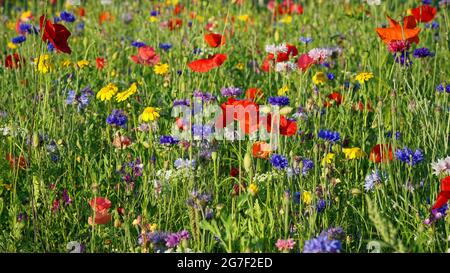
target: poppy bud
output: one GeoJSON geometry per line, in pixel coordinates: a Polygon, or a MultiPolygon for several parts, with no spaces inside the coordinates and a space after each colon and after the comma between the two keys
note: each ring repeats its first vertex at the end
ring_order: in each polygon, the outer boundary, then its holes
{"type": "Polygon", "coordinates": [[[251,157],[250,153],[246,153],[244,157],[243,163],[244,165],[244,169],[248,172],[250,172],[251,168],[251,157]]]}

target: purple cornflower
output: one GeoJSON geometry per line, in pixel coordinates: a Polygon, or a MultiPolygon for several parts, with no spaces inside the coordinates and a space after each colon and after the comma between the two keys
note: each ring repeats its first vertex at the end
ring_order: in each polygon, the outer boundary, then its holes
{"type": "Polygon", "coordinates": [[[423,161],[424,157],[422,150],[418,149],[414,151],[407,147],[406,147],[402,149],[398,149],[395,154],[396,154],[397,159],[411,166],[415,166],[423,161]]]}
{"type": "Polygon", "coordinates": [[[312,42],[313,40],[313,38],[309,37],[303,37],[303,36],[299,38],[299,41],[303,43],[304,44],[308,44],[312,42]]]}
{"type": "Polygon", "coordinates": [[[107,123],[114,126],[119,126],[125,128],[126,128],[127,117],[122,110],[118,110],[116,109],[112,111],[111,115],[108,116],[106,120],[107,123]]]}
{"type": "Polygon", "coordinates": [[[24,23],[20,23],[19,27],[19,31],[21,34],[28,33],[32,33],[32,25],[24,23]]]}
{"type": "Polygon", "coordinates": [[[160,144],[163,145],[168,146],[175,145],[179,143],[179,140],[169,135],[164,135],[160,137],[160,144]]]}
{"type": "Polygon", "coordinates": [[[150,16],[154,17],[159,15],[161,13],[157,10],[152,10],[150,14],[150,16]]]}
{"type": "Polygon", "coordinates": [[[68,190],[67,189],[63,189],[62,193],[61,194],[61,200],[63,201],[65,206],[67,206],[71,204],[72,203],[72,199],[70,197],[68,193],[68,190]]]}
{"type": "Polygon", "coordinates": [[[72,13],[65,11],[64,11],[60,13],[60,17],[63,21],[71,23],[75,21],[76,19],[76,18],[72,13]]]}
{"type": "Polygon", "coordinates": [[[212,94],[207,92],[203,92],[199,90],[194,90],[193,95],[195,98],[199,98],[200,99],[204,102],[211,102],[216,101],[216,96],[212,95],[212,94]]]}
{"type": "Polygon", "coordinates": [[[22,212],[24,213],[19,213],[17,216],[17,221],[20,222],[28,220],[28,216],[26,212],[22,212]]]}
{"type": "Polygon", "coordinates": [[[212,194],[205,193],[201,193],[196,190],[193,190],[190,195],[190,197],[187,201],[187,205],[197,210],[205,209],[208,204],[212,201],[212,194]]]}
{"type": "Polygon", "coordinates": [[[178,106],[190,106],[190,100],[188,99],[176,99],[178,100],[174,100],[173,103],[173,107],[178,106]]]}
{"type": "Polygon", "coordinates": [[[340,140],[340,136],[339,132],[335,132],[327,130],[320,130],[318,134],[318,137],[327,141],[334,143],[340,140]]]}
{"type": "Polygon", "coordinates": [[[166,246],[169,248],[176,248],[178,245],[180,241],[180,239],[178,233],[172,233],[168,235],[165,240],[166,242],[166,246]]]}
{"type": "Polygon", "coordinates": [[[365,191],[370,191],[374,189],[375,185],[382,183],[382,178],[379,171],[378,170],[374,170],[365,177],[365,181],[364,186],[365,191]]]}
{"type": "Polygon", "coordinates": [[[402,52],[399,54],[393,54],[395,62],[401,65],[402,66],[408,67],[409,66],[413,63],[412,62],[409,57],[409,52],[404,51],[406,52],[402,52]]]}
{"type": "Polygon", "coordinates": [[[427,48],[418,48],[414,50],[413,55],[415,58],[419,58],[434,57],[432,56],[436,55],[427,48]]]}
{"type": "Polygon", "coordinates": [[[288,97],[284,96],[275,96],[273,97],[269,97],[268,100],[271,105],[281,106],[285,106],[289,104],[290,101],[288,97]]]}
{"type": "Polygon", "coordinates": [[[271,163],[273,167],[274,167],[277,169],[285,169],[288,165],[288,160],[284,156],[277,154],[273,154],[270,160],[271,163]]]}
{"type": "Polygon", "coordinates": [[[26,41],[26,37],[21,35],[21,36],[14,37],[12,40],[12,43],[16,44],[20,44],[26,41]]]}
{"type": "Polygon", "coordinates": [[[222,96],[227,97],[239,96],[242,95],[242,90],[240,88],[236,87],[223,87],[221,90],[221,92],[222,96]]]}
{"type": "Polygon", "coordinates": [[[122,165],[118,172],[121,176],[123,181],[129,184],[136,182],[143,174],[144,165],[142,164],[140,159],[138,157],[135,161],[131,161],[126,164],[122,164],[122,165]]]}

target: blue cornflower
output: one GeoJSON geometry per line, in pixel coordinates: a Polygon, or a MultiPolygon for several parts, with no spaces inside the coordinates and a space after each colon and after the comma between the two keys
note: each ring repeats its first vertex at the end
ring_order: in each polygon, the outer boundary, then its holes
{"type": "Polygon", "coordinates": [[[378,170],[374,170],[365,177],[365,181],[364,186],[365,191],[370,191],[374,189],[375,185],[376,185],[382,182],[382,178],[379,171],[378,170]]]}
{"type": "Polygon", "coordinates": [[[188,99],[176,99],[178,100],[174,100],[173,104],[174,108],[176,106],[190,106],[190,100],[188,99]]]}
{"type": "Polygon", "coordinates": [[[12,40],[12,43],[17,44],[18,44],[22,43],[26,41],[26,37],[21,35],[21,36],[14,37],[12,40]]]}
{"type": "Polygon", "coordinates": [[[164,135],[160,137],[160,144],[162,145],[166,145],[168,146],[177,144],[180,141],[178,140],[173,137],[169,135],[164,135]]]}
{"type": "Polygon", "coordinates": [[[284,156],[277,154],[273,154],[270,160],[272,166],[278,169],[285,169],[288,165],[288,160],[284,156]]]}
{"type": "Polygon", "coordinates": [[[444,91],[448,93],[450,93],[450,84],[441,83],[436,87],[436,91],[440,92],[444,92],[444,91]],[[444,86],[445,84],[445,88],[444,86]]]}
{"type": "Polygon", "coordinates": [[[222,89],[221,87],[221,92],[222,96],[226,97],[239,96],[242,94],[242,90],[240,88],[236,87],[223,87],[222,89]]]}
{"type": "Polygon", "coordinates": [[[194,136],[194,139],[206,139],[211,135],[212,131],[212,127],[207,125],[197,124],[193,124],[192,127],[192,132],[194,136]]]}
{"type": "Polygon", "coordinates": [[[76,96],[76,92],[73,90],[69,90],[68,95],[66,99],[66,104],[68,105],[72,105],[75,101],[76,96]]]}
{"type": "Polygon", "coordinates": [[[424,157],[422,150],[418,149],[414,151],[407,147],[406,147],[402,149],[397,149],[396,154],[397,159],[411,166],[417,165],[423,161],[424,157]]]}
{"type": "Polygon", "coordinates": [[[281,106],[285,106],[289,104],[290,101],[288,97],[284,96],[275,96],[273,97],[269,97],[268,100],[271,105],[281,106]]]}
{"type": "Polygon", "coordinates": [[[159,48],[165,51],[166,52],[172,48],[172,44],[170,43],[160,43],[159,46],[159,48]]]}
{"type": "Polygon", "coordinates": [[[407,51],[392,55],[394,56],[394,61],[402,66],[408,67],[409,66],[413,63],[412,62],[409,57],[409,52],[405,52],[407,51]]]}
{"type": "Polygon", "coordinates": [[[215,101],[218,99],[212,94],[207,92],[203,92],[199,90],[194,90],[193,95],[196,98],[201,99],[201,101],[206,102],[210,102],[215,101]]]}
{"type": "Polygon", "coordinates": [[[155,17],[153,16],[157,16],[161,13],[157,10],[152,10],[150,14],[150,16],[155,17]]]}
{"type": "Polygon", "coordinates": [[[47,46],[47,48],[48,52],[54,52],[55,48],[53,44],[49,42],[47,46]]]}
{"type": "Polygon", "coordinates": [[[193,54],[201,54],[202,52],[201,48],[194,48],[193,54]]]}
{"type": "Polygon", "coordinates": [[[313,38],[309,37],[303,37],[303,36],[299,38],[299,41],[303,43],[304,44],[308,44],[312,42],[313,40],[313,38]]]}
{"type": "Polygon", "coordinates": [[[81,22],[79,23],[78,23],[76,27],[76,31],[81,32],[84,30],[85,26],[86,25],[82,22],[81,22]]]}
{"type": "Polygon", "coordinates": [[[191,169],[195,168],[196,164],[196,163],[195,159],[189,160],[190,159],[185,159],[179,158],[175,160],[174,164],[175,168],[180,169],[187,168],[191,168],[191,169]]]}
{"type": "Polygon", "coordinates": [[[106,120],[107,123],[114,126],[120,126],[124,128],[126,127],[127,117],[122,110],[118,110],[116,109],[112,111],[111,115],[108,116],[106,120]]]}
{"type": "Polygon", "coordinates": [[[61,21],[61,18],[57,16],[54,16],[53,21],[53,23],[57,23],[61,21]]]}
{"type": "Polygon", "coordinates": [[[422,0],[422,3],[425,5],[430,5],[432,1],[433,0],[422,0]]]}
{"type": "Polygon", "coordinates": [[[64,11],[60,13],[60,16],[63,21],[71,23],[75,21],[76,19],[76,18],[72,13],[65,11],[64,11]]]}
{"type": "Polygon", "coordinates": [[[301,197],[301,193],[299,192],[295,192],[293,196],[293,199],[295,204],[299,204],[300,202],[301,197]]]}
{"type": "Polygon", "coordinates": [[[414,50],[413,55],[415,58],[419,58],[434,57],[432,56],[436,55],[427,48],[418,48],[414,50]]]}
{"type": "MultiPolygon", "coordinates": [[[[400,131],[396,131],[395,136],[397,140],[401,139],[401,133],[400,131]]],[[[386,134],[387,139],[388,138],[391,138],[392,136],[392,131],[388,131],[386,134]]]]}
{"type": "Polygon", "coordinates": [[[32,25],[24,23],[20,23],[19,27],[20,33],[32,33],[32,25]]]}
{"type": "Polygon", "coordinates": [[[146,46],[147,45],[143,42],[138,41],[134,41],[130,44],[134,47],[139,48],[146,46]]]}
{"type": "Polygon", "coordinates": [[[320,130],[318,134],[318,137],[327,141],[333,142],[334,143],[340,140],[340,136],[339,132],[335,132],[327,130],[320,130]]]}
{"type": "Polygon", "coordinates": [[[82,93],[78,98],[78,103],[79,101],[78,107],[78,111],[82,110],[83,109],[88,105],[90,101],[89,96],[91,96],[87,93],[82,93]]]}
{"type": "Polygon", "coordinates": [[[327,73],[327,76],[328,80],[334,80],[335,79],[335,75],[332,73],[327,73]]]}
{"type": "Polygon", "coordinates": [[[318,213],[319,211],[319,213],[324,211],[326,207],[326,203],[325,200],[321,199],[320,199],[317,204],[316,207],[318,213]]]}
{"type": "Polygon", "coordinates": [[[324,231],[317,237],[309,240],[305,242],[303,253],[339,253],[341,249],[341,242],[338,240],[329,237],[333,237],[334,236],[330,236],[329,232],[325,231],[324,231]]]}
{"type": "Polygon", "coordinates": [[[310,170],[314,168],[314,164],[312,160],[306,158],[302,160],[303,165],[302,170],[302,175],[305,176],[306,176],[309,171],[310,170]]]}

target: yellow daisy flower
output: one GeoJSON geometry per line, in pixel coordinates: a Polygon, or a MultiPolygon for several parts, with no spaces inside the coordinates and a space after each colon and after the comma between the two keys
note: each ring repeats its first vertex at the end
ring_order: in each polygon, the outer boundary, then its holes
{"type": "Polygon", "coordinates": [[[356,80],[361,84],[363,84],[368,81],[372,78],[373,78],[373,73],[367,72],[361,72],[363,73],[359,73],[355,78],[355,80],[356,80]]]}
{"type": "Polygon", "coordinates": [[[96,98],[101,100],[102,101],[108,101],[118,92],[118,88],[115,84],[111,83],[104,87],[97,93],[96,98]]]}
{"type": "Polygon", "coordinates": [[[71,66],[72,64],[73,63],[69,60],[64,60],[61,64],[61,65],[63,68],[67,68],[71,66]]]}
{"type": "Polygon", "coordinates": [[[345,155],[345,158],[348,159],[356,159],[364,157],[365,155],[364,151],[361,150],[361,148],[355,147],[351,148],[343,148],[342,150],[345,155]]]}
{"type": "Polygon", "coordinates": [[[278,90],[277,93],[278,96],[285,96],[286,94],[289,90],[290,89],[286,86],[284,86],[278,90]]]}
{"type": "Polygon", "coordinates": [[[243,70],[245,67],[244,63],[240,63],[236,64],[235,68],[236,66],[236,69],[241,70],[243,70]]]}
{"type": "Polygon", "coordinates": [[[153,121],[160,117],[159,112],[157,112],[161,109],[157,108],[151,107],[146,107],[143,112],[139,117],[142,121],[146,122],[151,121],[153,121]]]}
{"type": "Polygon", "coordinates": [[[239,15],[238,18],[238,20],[245,22],[248,21],[249,17],[249,15],[247,14],[242,14],[244,15],[239,15]]]}
{"type": "Polygon", "coordinates": [[[124,101],[137,92],[137,85],[138,84],[134,83],[129,87],[130,88],[126,90],[117,94],[116,97],[116,101],[118,102],[122,102],[124,101]]]}
{"type": "Polygon", "coordinates": [[[309,205],[311,204],[312,200],[312,196],[311,192],[307,191],[303,191],[302,196],[302,198],[301,198],[304,204],[309,205]]]}
{"type": "Polygon", "coordinates": [[[77,62],[77,66],[81,69],[85,68],[85,67],[89,66],[90,62],[86,60],[81,60],[77,62]]]}
{"type": "Polygon", "coordinates": [[[317,72],[313,77],[312,79],[314,84],[317,85],[322,85],[327,82],[328,79],[325,73],[321,72],[317,72]]]}
{"type": "Polygon", "coordinates": [[[156,64],[154,67],[154,73],[158,75],[163,75],[167,74],[169,69],[169,65],[167,64],[156,64]]]}
{"type": "Polygon", "coordinates": [[[17,45],[11,42],[8,42],[7,47],[10,49],[16,49],[19,47],[17,45]]]}
{"type": "Polygon", "coordinates": [[[248,188],[248,192],[253,196],[255,196],[259,191],[259,189],[257,185],[253,183],[251,183],[248,188]]]}
{"type": "Polygon", "coordinates": [[[333,153],[328,153],[322,160],[321,164],[323,165],[323,166],[327,164],[331,164],[335,157],[335,154],[333,153]]]}
{"type": "Polygon", "coordinates": [[[39,56],[39,58],[34,58],[34,62],[37,67],[37,69],[40,73],[45,74],[53,70],[54,68],[53,64],[50,61],[50,56],[46,54],[39,56]]]}
{"type": "Polygon", "coordinates": [[[280,21],[280,23],[287,24],[291,24],[292,22],[292,16],[286,15],[288,16],[283,17],[280,21]]]}

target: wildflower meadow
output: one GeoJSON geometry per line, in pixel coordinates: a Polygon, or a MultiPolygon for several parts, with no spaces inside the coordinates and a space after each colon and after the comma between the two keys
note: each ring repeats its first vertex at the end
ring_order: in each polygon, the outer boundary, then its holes
{"type": "Polygon", "coordinates": [[[229,0],[154,1],[146,0],[46,0],[22,1],[0,0],[0,252],[10,252],[159,253],[163,252],[200,253],[285,253],[450,252],[450,217],[447,212],[450,195],[450,6],[449,0],[229,0]]]}

